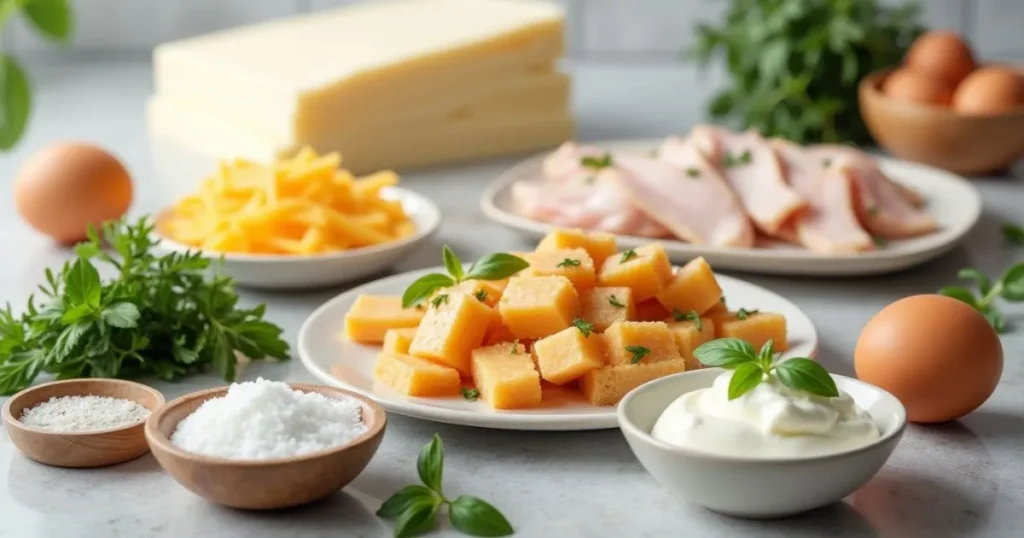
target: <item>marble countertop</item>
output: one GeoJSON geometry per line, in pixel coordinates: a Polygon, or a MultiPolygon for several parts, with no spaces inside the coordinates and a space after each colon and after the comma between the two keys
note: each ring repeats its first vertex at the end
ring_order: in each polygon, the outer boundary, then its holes
{"type": "MultiPolygon", "coordinates": [[[[890,461],[872,481],[842,502],[795,518],[767,522],[730,519],[682,502],[657,485],[633,457],[618,430],[572,433],[495,431],[444,425],[392,415],[381,449],[366,471],[342,492],[325,501],[299,509],[275,513],[249,513],[216,507],[189,493],[163,472],[151,456],[106,469],[66,471],[29,462],[0,432],[0,538],[243,536],[313,536],[390,537],[391,526],[372,515],[381,501],[397,489],[416,480],[415,459],[419,449],[436,431],[447,445],[446,490],[485,497],[503,510],[523,537],[820,537],[1010,537],[1024,527],[1024,334],[1024,309],[1008,309],[1012,322],[1022,327],[1004,336],[1006,367],[997,392],[982,408],[959,422],[935,427],[911,426],[890,461]]],[[[168,184],[157,175],[145,133],[143,104],[151,89],[149,64],[142,59],[80,61],[32,66],[37,106],[29,133],[17,150],[0,157],[0,190],[9,194],[18,165],[31,151],[59,139],[91,139],[120,155],[136,176],[138,191],[134,214],[156,210],[166,203],[168,184]]],[[[896,274],[868,278],[816,279],[740,275],[790,298],[810,315],[820,332],[822,362],[834,372],[852,373],[851,353],[860,327],[885,304],[908,294],[932,291],[953,281],[958,269],[972,264],[994,274],[1022,255],[1002,244],[998,224],[1022,213],[1024,194],[1019,178],[996,177],[976,180],[985,202],[985,215],[964,246],[926,266],[896,274]]],[[[652,137],[685,130],[701,118],[700,106],[721,78],[714,72],[704,75],[683,66],[606,64],[569,66],[575,77],[574,102],[583,139],[652,137]]],[[[406,175],[403,185],[436,199],[446,218],[436,242],[449,243],[469,259],[496,249],[523,249],[530,242],[483,218],[476,199],[482,186],[514,159],[406,175]]],[[[0,266],[0,300],[22,305],[47,266],[54,266],[69,255],[32,231],[17,218],[10,194],[0,195],[0,245],[10,254],[0,266]]],[[[284,327],[292,345],[301,323],[314,308],[343,289],[295,293],[243,292],[245,303],[268,302],[268,317],[284,327]]],[[[314,381],[297,359],[279,364],[253,364],[244,374],[293,381],[314,381]]],[[[223,383],[211,374],[157,387],[171,397],[223,383]]],[[[437,248],[431,244],[394,269],[399,272],[437,263],[437,248]]],[[[433,536],[456,536],[445,528],[433,536]]]]}

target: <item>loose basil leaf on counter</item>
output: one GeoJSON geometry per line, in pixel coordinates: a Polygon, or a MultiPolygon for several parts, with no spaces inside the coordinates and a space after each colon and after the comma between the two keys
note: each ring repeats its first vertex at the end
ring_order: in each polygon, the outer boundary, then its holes
{"type": "Polygon", "coordinates": [[[499,511],[488,503],[478,498],[464,495],[454,499],[449,508],[449,519],[453,527],[466,534],[482,537],[497,537],[511,535],[514,531],[511,525],[499,511]]]}
{"type": "Polygon", "coordinates": [[[436,492],[440,494],[442,491],[444,456],[445,456],[443,443],[439,435],[435,434],[429,443],[422,448],[417,461],[417,470],[420,478],[424,485],[436,492]]]}
{"type": "Polygon", "coordinates": [[[438,289],[454,285],[455,283],[453,279],[446,275],[438,273],[431,273],[419,278],[408,287],[403,294],[402,299],[402,308],[409,308],[418,305],[427,299],[438,289]]]}
{"type": "Polygon", "coordinates": [[[839,393],[834,381],[825,368],[813,360],[806,358],[793,358],[775,365],[773,372],[780,382],[789,387],[825,397],[837,397],[839,393]]]}
{"type": "Polygon", "coordinates": [[[754,362],[747,362],[737,366],[733,372],[728,389],[728,400],[733,400],[753,389],[762,382],[764,375],[764,371],[760,365],[754,362]]]}
{"type": "Polygon", "coordinates": [[[530,266],[528,262],[516,256],[505,253],[494,253],[480,259],[472,265],[469,271],[465,276],[465,280],[501,280],[510,277],[530,266]]]}
{"type": "Polygon", "coordinates": [[[971,281],[975,283],[982,294],[988,294],[992,288],[991,280],[977,269],[968,267],[960,270],[957,275],[959,279],[971,281]]]}
{"type": "Polygon", "coordinates": [[[43,35],[57,42],[66,42],[72,32],[73,19],[68,0],[30,0],[24,3],[23,12],[31,24],[43,35]]]}
{"type": "Polygon", "coordinates": [[[725,338],[710,341],[694,349],[694,355],[700,362],[706,366],[728,368],[733,368],[743,363],[755,361],[758,354],[750,343],[737,338],[725,338]]]}
{"type": "Polygon", "coordinates": [[[1007,328],[1005,319],[1000,311],[992,309],[982,314],[997,333],[1003,333],[1007,328]]]}
{"type": "Polygon", "coordinates": [[[1024,263],[1019,263],[1010,268],[1003,276],[1001,280],[1002,286],[1001,295],[1005,300],[1016,302],[1024,301],[1024,263]]]}
{"type": "Polygon", "coordinates": [[[436,524],[436,514],[440,508],[441,502],[436,499],[418,499],[411,504],[398,518],[395,528],[394,533],[395,538],[408,538],[425,533],[433,529],[436,524]]]}
{"type": "Polygon", "coordinates": [[[442,251],[442,255],[444,266],[455,282],[460,282],[464,276],[463,267],[461,261],[448,245],[444,245],[442,251]]]}
{"type": "Polygon", "coordinates": [[[969,290],[960,286],[947,286],[939,290],[938,294],[950,297],[961,301],[977,309],[977,300],[974,294],[969,290]]]}
{"type": "MultiPolygon", "coordinates": [[[[0,112],[0,150],[6,150],[12,148],[20,139],[23,134],[27,124],[32,104],[31,90],[27,76],[21,66],[16,59],[0,52],[0,112]]],[[[10,5],[14,2],[0,3],[0,10],[5,5],[10,5]]]]}
{"type": "Polygon", "coordinates": [[[1020,225],[1012,223],[1004,223],[1001,228],[1001,231],[1006,241],[1018,245],[1024,245],[1024,228],[1020,225]]]}
{"type": "Polygon", "coordinates": [[[383,518],[394,518],[398,517],[419,501],[426,500],[434,501],[435,497],[432,491],[424,485],[410,485],[400,490],[387,499],[376,512],[377,516],[383,518]]]}

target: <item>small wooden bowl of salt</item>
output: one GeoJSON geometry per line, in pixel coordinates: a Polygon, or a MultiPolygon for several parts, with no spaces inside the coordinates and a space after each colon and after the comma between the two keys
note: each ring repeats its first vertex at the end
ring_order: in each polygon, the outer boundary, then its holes
{"type": "Polygon", "coordinates": [[[165,403],[164,395],[150,387],[129,381],[113,379],[76,379],[48,383],[29,388],[12,396],[5,404],[0,415],[11,441],[25,456],[38,462],[54,466],[82,468],[108,466],[137,458],[149,451],[144,432],[145,422],[150,413],[165,403]]]}

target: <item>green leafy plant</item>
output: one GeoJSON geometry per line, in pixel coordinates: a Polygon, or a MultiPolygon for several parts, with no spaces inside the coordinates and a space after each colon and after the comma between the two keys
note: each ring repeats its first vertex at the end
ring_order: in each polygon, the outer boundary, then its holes
{"type": "Polygon", "coordinates": [[[752,390],[768,378],[774,378],[784,385],[794,389],[825,397],[838,397],[838,390],[834,381],[824,367],[809,358],[798,357],[779,362],[777,361],[779,354],[774,351],[773,340],[768,340],[758,352],[748,341],[735,338],[723,338],[700,345],[694,351],[695,358],[706,366],[720,367],[734,371],[728,388],[728,399],[733,400],[752,390]]]}
{"type": "Polygon", "coordinates": [[[265,305],[247,309],[240,308],[231,278],[220,275],[206,278],[210,262],[195,251],[155,256],[151,225],[145,217],[133,225],[120,220],[103,225],[103,239],[111,245],[113,252],[103,250],[104,243],[93,228],[89,233],[89,240],[76,246],[76,260],[67,263],[57,272],[47,269],[40,291],[44,299],[38,304],[35,296],[30,297],[24,313],[16,317],[9,304],[0,311],[0,394],[10,394],[29,386],[42,371],[63,379],[86,377],[135,377],[152,375],[167,381],[211,367],[230,382],[235,377],[238,352],[250,358],[288,359],[288,345],[281,337],[282,329],[264,320],[265,305]],[[110,281],[102,281],[96,264],[105,265],[117,272],[110,281]]]}
{"type": "MultiPolygon", "coordinates": [[[[529,263],[518,257],[505,253],[499,253],[491,254],[480,259],[471,266],[468,272],[464,271],[462,263],[455,253],[445,244],[442,250],[443,263],[448,274],[434,273],[427,274],[413,282],[405,291],[402,298],[402,304],[405,309],[418,305],[429,298],[439,289],[452,286],[467,280],[501,280],[509,277],[528,267],[529,263]]],[[[443,301],[447,302],[447,295],[443,301]]]]}
{"type": "Polygon", "coordinates": [[[858,111],[857,82],[868,73],[900,63],[909,45],[923,32],[918,23],[918,6],[914,4],[893,8],[884,6],[877,0],[732,0],[723,23],[716,26],[702,24],[697,27],[697,43],[691,55],[703,65],[721,57],[731,78],[729,85],[708,103],[708,112],[713,118],[731,118],[743,126],[757,129],[766,136],[784,137],[799,143],[818,142],[867,143],[870,138],[858,111]]]}
{"type": "Polygon", "coordinates": [[[971,282],[977,288],[977,292],[963,286],[948,286],[938,290],[939,294],[957,299],[971,306],[980,312],[989,322],[996,331],[1000,333],[1005,332],[1007,327],[1005,318],[996,305],[996,299],[1000,298],[1009,302],[1024,302],[1024,263],[1018,263],[1009,268],[997,279],[993,280],[976,268],[964,268],[959,271],[958,278],[971,282]]]}
{"type": "MultiPolygon", "coordinates": [[[[8,54],[0,52],[0,150],[7,150],[15,146],[24,133],[32,107],[31,86],[26,72],[17,60],[8,54]]],[[[73,14],[68,0],[0,0],[0,30],[20,11],[30,25],[46,38],[57,43],[66,44],[71,36],[73,25],[73,14]]]]}
{"type": "Polygon", "coordinates": [[[445,453],[442,439],[436,433],[430,442],[421,449],[417,462],[417,470],[422,484],[406,486],[387,499],[376,513],[378,517],[395,520],[394,537],[401,538],[415,536],[429,531],[436,526],[436,517],[442,507],[447,507],[449,521],[454,528],[467,535],[485,537],[510,536],[514,531],[511,525],[501,512],[485,501],[476,497],[462,495],[452,500],[448,499],[443,492],[443,473],[445,453]]]}
{"type": "Polygon", "coordinates": [[[1001,225],[1001,231],[1006,241],[1016,245],[1024,245],[1024,227],[1018,224],[1008,222],[1001,225]]]}

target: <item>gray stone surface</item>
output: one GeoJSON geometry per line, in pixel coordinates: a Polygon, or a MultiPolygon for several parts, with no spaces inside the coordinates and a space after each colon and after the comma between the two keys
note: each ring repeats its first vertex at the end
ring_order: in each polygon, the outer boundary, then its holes
{"type": "MultiPolygon", "coordinates": [[[[1012,537],[1024,527],[1024,364],[1024,327],[1005,336],[1006,368],[998,391],[980,410],[954,424],[930,427],[911,426],[889,463],[870,483],[843,502],[796,518],[766,522],[729,519],[681,502],[656,484],[636,462],[618,430],[571,433],[504,432],[443,425],[393,415],[381,449],[366,471],[345,491],[324,502],[296,510],[262,515],[213,507],[177,485],[150,456],[103,470],[65,470],[45,467],[25,459],[0,432],[0,538],[153,537],[217,536],[390,537],[390,527],[372,515],[383,498],[415,479],[415,455],[433,433],[441,433],[448,447],[447,490],[483,496],[501,508],[524,537],[821,537],[1012,537]]],[[[156,210],[168,202],[151,160],[144,127],[142,104],[151,87],[148,64],[107,62],[36,67],[33,71],[39,105],[28,137],[16,151],[0,157],[0,192],[9,193],[19,163],[33,150],[59,139],[91,139],[118,153],[134,172],[139,193],[133,214],[156,210]]],[[[818,327],[822,344],[821,360],[835,372],[851,374],[851,355],[859,329],[882,306],[904,295],[930,291],[953,280],[959,267],[974,265],[994,273],[1022,254],[1001,244],[997,226],[1020,213],[1024,198],[1019,178],[1002,177],[976,180],[985,200],[985,217],[963,247],[927,266],[898,274],[868,278],[802,279],[739,275],[787,296],[806,311],[818,327]]],[[[713,74],[706,78],[684,67],[605,66],[575,67],[574,103],[583,139],[657,136],[684,130],[700,119],[700,104],[716,83],[713,74]]],[[[406,175],[404,185],[433,197],[444,211],[445,221],[436,243],[449,243],[468,259],[496,249],[519,249],[530,243],[485,220],[476,207],[481,187],[514,159],[406,175]]],[[[10,194],[0,195],[0,300],[21,305],[47,266],[58,264],[68,254],[32,232],[16,216],[10,194]]],[[[283,326],[292,343],[306,315],[341,289],[291,294],[244,292],[245,303],[269,302],[268,317],[283,326]]],[[[256,364],[245,372],[247,379],[260,375],[280,380],[313,381],[297,359],[284,364],[256,364]]],[[[222,382],[214,376],[198,376],[176,384],[157,384],[169,398],[222,382]]],[[[436,244],[428,246],[395,269],[400,272],[438,262],[436,244]]],[[[1024,309],[1010,308],[1013,323],[1024,326],[1024,309]]],[[[446,529],[435,536],[455,536],[446,529]]]]}

